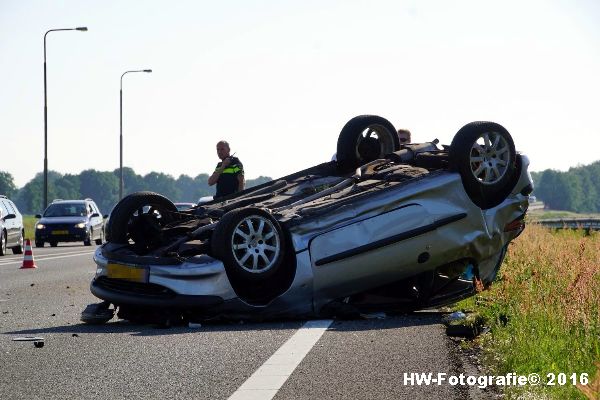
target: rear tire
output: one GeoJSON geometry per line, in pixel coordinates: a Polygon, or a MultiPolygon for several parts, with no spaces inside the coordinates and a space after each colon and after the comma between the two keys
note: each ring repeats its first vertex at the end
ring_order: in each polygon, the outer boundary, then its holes
{"type": "Polygon", "coordinates": [[[1,232],[0,233],[0,256],[2,256],[6,255],[7,249],[7,236],[5,232],[3,231],[1,232]]]}
{"type": "Polygon", "coordinates": [[[101,230],[99,239],[96,239],[95,242],[96,245],[102,245],[104,241],[104,235],[103,230],[101,230]]]}
{"type": "Polygon", "coordinates": [[[354,169],[366,163],[383,157],[388,154],[398,150],[400,146],[396,129],[389,121],[382,117],[371,115],[364,115],[353,118],[347,122],[340,133],[337,144],[337,162],[344,169],[354,169]]]}
{"type": "Polygon", "coordinates": [[[457,132],[451,144],[449,155],[452,168],[460,173],[464,188],[473,202],[482,209],[492,208],[504,201],[518,180],[516,164],[516,153],[513,139],[507,130],[500,125],[492,122],[473,122],[466,125],[457,132]]]}
{"type": "Polygon", "coordinates": [[[12,250],[13,254],[22,254],[23,252],[24,235],[24,231],[21,231],[20,239],[19,240],[17,246],[12,247],[12,250]]]}

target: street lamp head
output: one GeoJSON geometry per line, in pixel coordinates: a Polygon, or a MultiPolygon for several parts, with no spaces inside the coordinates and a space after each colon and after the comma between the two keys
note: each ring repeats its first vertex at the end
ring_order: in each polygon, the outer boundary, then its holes
{"type": "Polygon", "coordinates": [[[146,69],[144,70],[143,71],[143,72],[150,73],[153,71],[150,69],[146,69]]]}
{"type": "Polygon", "coordinates": [[[76,27],[75,30],[82,31],[86,31],[89,29],[86,27],[76,27]]]}

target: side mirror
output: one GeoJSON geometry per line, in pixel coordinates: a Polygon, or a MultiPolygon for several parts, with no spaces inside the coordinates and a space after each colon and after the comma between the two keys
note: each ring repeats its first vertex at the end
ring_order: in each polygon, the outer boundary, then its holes
{"type": "Polygon", "coordinates": [[[91,216],[91,218],[99,217],[101,215],[97,213],[93,213],[91,216]]]}
{"type": "Polygon", "coordinates": [[[106,213],[104,216],[103,214],[103,219],[107,219],[108,217],[108,216],[106,213]]]}
{"type": "Polygon", "coordinates": [[[35,218],[40,219],[42,218],[42,215],[41,214],[37,214],[36,213],[35,218]]]}
{"type": "Polygon", "coordinates": [[[14,214],[7,214],[3,219],[5,220],[12,219],[16,218],[16,215],[14,214]]]}

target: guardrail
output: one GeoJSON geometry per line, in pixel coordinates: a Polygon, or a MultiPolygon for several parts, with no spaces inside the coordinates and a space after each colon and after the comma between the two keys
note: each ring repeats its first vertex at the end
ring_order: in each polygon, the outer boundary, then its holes
{"type": "Polygon", "coordinates": [[[581,229],[600,230],[600,218],[556,218],[558,219],[553,219],[537,220],[536,223],[548,227],[556,229],[581,229]]]}

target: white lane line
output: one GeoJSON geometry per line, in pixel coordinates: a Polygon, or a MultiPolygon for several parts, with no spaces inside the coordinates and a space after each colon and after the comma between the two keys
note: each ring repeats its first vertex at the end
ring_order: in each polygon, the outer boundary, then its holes
{"type": "MultiPolygon", "coordinates": [[[[54,256],[50,257],[46,256],[34,257],[35,262],[50,260],[55,259],[67,258],[79,256],[84,255],[91,255],[95,253],[93,252],[81,252],[83,253],[69,254],[70,255],[54,256]]],[[[22,263],[22,260],[18,261],[8,262],[4,263],[0,262],[0,266],[9,265],[19,264],[22,263]]]]}
{"type": "Polygon", "coordinates": [[[270,400],[276,395],[278,391],[331,324],[334,320],[318,320],[307,322],[285,343],[256,371],[230,396],[228,400],[270,400]]]}

